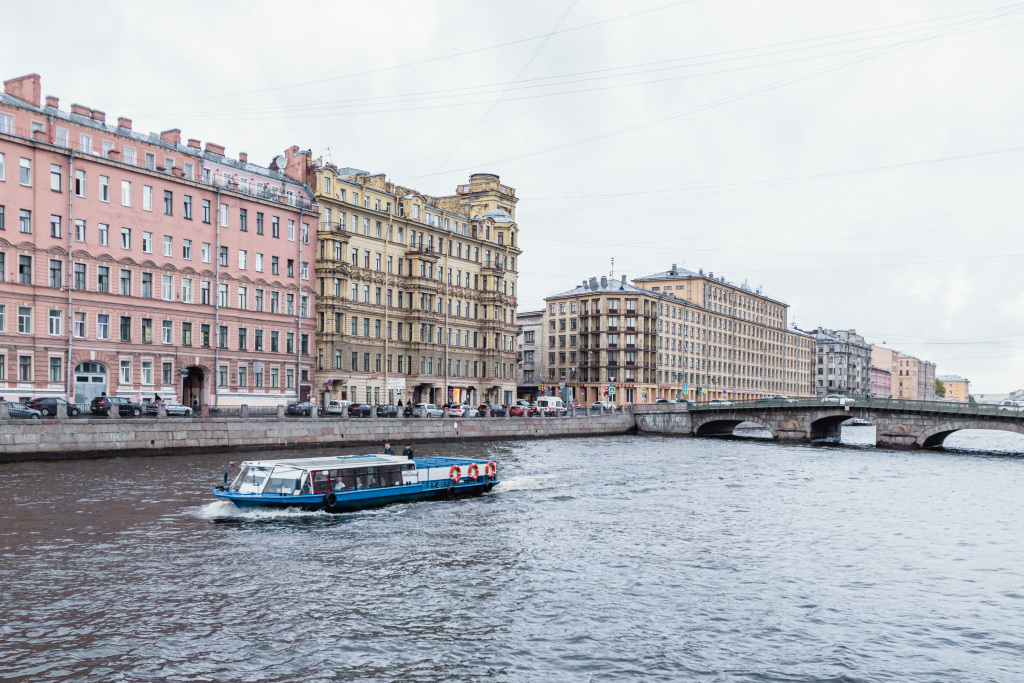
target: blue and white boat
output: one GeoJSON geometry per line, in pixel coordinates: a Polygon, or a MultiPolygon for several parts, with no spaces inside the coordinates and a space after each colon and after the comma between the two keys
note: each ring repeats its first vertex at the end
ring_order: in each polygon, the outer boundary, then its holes
{"type": "Polygon", "coordinates": [[[216,487],[214,494],[217,498],[229,500],[239,507],[294,507],[309,510],[325,510],[332,513],[356,510],[397,502],[482,494],[488,492],[498,483],[496,465],[493,461],[442,457],[420,457],[412,459],[393,455],[357,455],[297,459],[244,461],[230,484],[216,487]]]}

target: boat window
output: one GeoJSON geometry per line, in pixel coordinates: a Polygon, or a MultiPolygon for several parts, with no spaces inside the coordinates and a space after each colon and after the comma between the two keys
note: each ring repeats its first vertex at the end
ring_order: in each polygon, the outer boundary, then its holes
{"type": "Polygon", "coordinates": [[[313,494],[326,493],[330,491],[330,479],[327,471],[312,471],[313,487],[313,494]]]}
{"type": "Polygon", "coordinates": [[[332,490],[337,491],[355,490],[356,479],[351,469],[343,469],[331,471],[332,490]]]}
{"type": "Polygon", "coordinates": [[[393,465],[380,468],[386,472],[382,475],[385,481],[383,485],[388,486],[395,486],[403,484],[402,483],[401,465],[393,465]]]}
{"type": "Polygon", "coordinates": [[[309,473],[304,471],[302,475],[301,482],[300,494],[302,495],[311,494],[311,486],[310,482],[309,473]]]}
{"type": "Polygon", "coordinates": [[[243,483],[248,475],[249,469],[248,465],[243,465],[231,485],[231,490],[235,491],[239,491],[243,483]]]}
{"type": "Polygon", "coordinates": [[[298,468],[277,466],[273,471],[263,490],[263,493],[273,495],[294,495],[300,488],[300,482],[303,471],[298,468]]]}
{"type": "Polygon", "coordinates": [[[251,466],[247,471],[239,486],[238,491],[243,494],[258,493],[261,489],[271,470],[271,467],[251,466]]]}

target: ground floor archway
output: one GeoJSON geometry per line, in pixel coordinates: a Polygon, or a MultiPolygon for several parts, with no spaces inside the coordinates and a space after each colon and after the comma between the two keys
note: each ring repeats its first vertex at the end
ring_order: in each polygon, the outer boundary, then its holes
{"type": "Polygon", "coordinates": [[[207,404],[206,389],[206,372],[201,366],[188,366],[182,376],[182,383],[181,400],[183,404],[198,410],[203,405],[207,404]]]}
{"type": "Polygon", "coordinates": [[[78,364],[74,371],[74,403],[81,404],[89,404],[95,396],[105,395],[108,390],[108,373],[105,365],[94,361],[86,361],[78,364]]]}

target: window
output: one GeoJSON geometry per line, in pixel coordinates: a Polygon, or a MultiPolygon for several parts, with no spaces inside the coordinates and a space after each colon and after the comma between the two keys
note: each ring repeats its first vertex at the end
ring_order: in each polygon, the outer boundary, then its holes
{"type": "Polygon", "coordinates": [[[19,381],[27,382],[32,380],[31,363],[31,356],[19,356],[19,360],[18,369],[19,367],[18,377],[19,381]]]}
{"type": "Polygon", "coordinates": [[[143,186],[143,210],[148,211],[152,211],[153,193],[153,188],[150,186],[143,186]]]}
{"type": "Polygon", "coordinates": [[[62,217],[58,215],[51,215],[50,219],[51,237],[58,238],[62,237],[62,227],[61,225],[62,217]]]}
{"type": "Polygon", "coordinates": [[[109,339],[109,316],[105,314],[97,314],[97,339],[109,339]]]}
{"type": "Polygon", "coordinates": [[[165,190],[164,193],[164,214],[169,216],[173,214],[173,192],[165,190]]]}
{"type": "Polygon", "coordinates": [[[219,206],[219,223],[221,227],[228,227],[229,224],[228,219],[228,205],[221,203],[219,206]]]}
{"type": "Polygon", "coordinates": [[[264,255],[261,253],[255,253],[255,270],[258,272],[263,272],[264,270],[263,261],[264,263],[264,255]]]}
{"type": "Polygon", "coordinates": [[[227,307],[228,303],[228,285],[223,283],[218,286],[217,301],[218,307],[227,307]]]}
{"type": "Polygon", "coordinates": [[[152,319],[144,318],[141,321],[141,341],[145,343],[152,343],[152,319]]]}
{"type": "Polygon", "coordinates": [[[20,211],[19,229],[21,233],[31,234],[31,211],[22,209],[20,211]]]}
{"type": "Polygon", "coordinates": [[[219,263],[221,266],[228,267],[228,247],[222,246],[219,249],[219,263]]]}
{"type": "Polygon", "coordinates": [[[162,275],[162,299],[168,301],[173,300],[173,275],[162,275]]]}
{"type": "Polygon", "coordinates": [[[238,350],[247,350],[247,329],[239,327],[238,332],[238,350]]]}
{"type": "Polygon", "coordinates": [[[131,183],[128,181],[121,181],[121,201],[123,206],[127,207],[131,207],[131,183]]]}
{"type": "MultiPolygon", "coordinates": [[[[5,221],[5,207],[2,205],[0,205],[0,230],[6,230],[5,221]]],[[[2,177],[0,177],[0,180],[2,180],[2,177]]]]}
{"type": "Polygon", "coordinates": [[[275,256],[272,256],[271,263],[271,273],[275,275],[279,275],[279,257],[275,256]]]}
{"type": "Polygon", "coordinates": [[[203,281],[201,284],[201,296],[200,305],[210,305],[211,301],[210,292],[210,283],[207,281],[203,281]]]}
{"type": "Polygon", "coordinates": [[[62,276],[62,261],[55,259],[51,259],[49,262],[49,287],[59,288],[63,285],[62,276]]]}
{"type": "Polygon", "coordinates": [[[50,335],[59,336],[61,333],[61,326],[62,312],[58,309],[50,309],[48,313],[48,332],[50,335]]]}
{"type": "Polygon", "coordinates": [[[301,262],[301,279],[305,280],[309,279],[309,262],[301,262]]]}
{"type": "Polygon", "coordinates": [[[275,331],[272,331],[270,341],[270,351],[275,353],[279,351],[279,332],[275,331]]]}
{"type": "Polygon", "coordinates": [[[210,243],[201,243],[201,259],[203,263],[211,263],[211,247],[210,243]]]}
{"type": "Polygon", "coordinates": [[[256,235],[264,235],[264,214],[261,212],[257,212],[256,217],[256,235]]]}
{"type": "Polygon", "coordinates": [[[31,186],[31,159],[20,158],[20,184],[26,186],[31,186]]]}
{"type": "MultiPolygon", "coordinates": [[[[192,346],[192,323],[188,322],[182,322],[181,327],[181,343],[185,346],[192,346]]],[[[203,345],[207,346],[209,345],[208,338],[203,345]]],[[[208,330],[208,325],[202,326],[208,330]]]]}
{"type": "Polygon", "coordinates": [[[13,134],[13,117],[9,115],[4,114],[0,114],[0,133],[9,134],[13,134]]]}
{"type": "Polygon", "coordinates": [[[126,250],[131,248],[131,229],[123,227],[121,229],[121,248],[126,250]]]}
{"type": "Polygon", "coordinates": [[[131,341],[131,317],[127,316],[120,316],[120,341],[131,341]]]}
{"type": "Polygon", "coordinates": [[[50,186],[52,191],[61,192],[62,169],[60,165],[55,164],[51,164],[50,177],[50,186]]]}
{"type": "Polygon", "coordinates": [[[218,386],[227,386],[228,382],[228,366],[224,365],[220,365],[218,369],[218,386]]]}
{"type": "Polygon", "coordinates": [[[86,174],[84,170],[75,170],[74,189],[75,196],[86,197],[86,174]]]}
{"type": "Polygon", "coordinates": [[[73,333],[76,338],[84,338],[86,335],[86,312],[75,312],[73,318],[73,333]]]}
{"type": "Polygon", "coordinates": [[[241,208],[239,211],[239,231],[247,231],[247,209],[241,208]]]}
{"type": "Polygon", "coordinates": [[[145,385],[152,385],[152,361],[141,361],[141,383],[145,385]]]}
{"type": "Polygon", "coordinates": [[[247,269],[247,250],[239,250],[238,255],[238,265],[239,269],[243,270],[247,269]]]}
{"type": "Polygon", "coordinates": [[[80,134],[80,147],[81,151],[91,154],[92,152],[92,136],[85,134],[80,134]]]}
{"type": "Polygon", "coordinates": [[[98,226],[98,240],[100,246],[109,246],[109,225],[100,223],[98,226]]]}
{"type": "Polygon", "coordinates": [[[287,277],[291,278],[294,277],[294,259],[287,259],[287,277]]]}
{"type": "Polygon", "coordinates": [[[80,219],[75,219],[75,240],[79,242],[86,242],[86,226],[85,221],[80,219]]]}
{"type": "Polygon", "coordinates": [[[32,311],[31,307],[19,306],[18,309],[18,332],[24,334],[31,334],[32,329],[31,322],[31,317],[32,311]]]}
{"type": "Polygon", "coordinates": [[[254,310],[259,312],[263,312],[264,290],[262,289],[256,289],[254,296],[254,310]]]}
{"type": "Polygon", "coordinates": [[[183,211],[183,215],[185,219],[190,220],[192,219],[192,197],[186,194],[184,197],[183,211]]]}
{"type": "Polygon", "coordinates": [[[248,288],[244,286],[238,286],[238,308],[241,310],[248,310],[247,299],[247,292],[248,288]]]}
{"type": "MultiPolygon", "coordinates": [[[[131,294],[131,271],[126,269],[120,269],[120,294],[127,296],[131,294]]],[[[145,272],[142,279],[143,281],[143,294],[146,295],[146,284],[149,283],[150,291],[151,289],[151,274],[145,272]]],[[[151,292],[149,294],[151,297],[151,292]]]]}
{"type": "Polygon", "coordinates": [[[131,360],[120,360],[120,382],[123,384],[131,384],[131,360]]]}
{"type": "Polygon", "coordinates": [[[183,239],[182,244],[182,255],[183,259],[188,260],[192,259],[192,239],[183,239]]]}
{"type": "Polygon", "coordinates": [[[290,219],[289,218],[287,228],[288,226],[288,235],[287,239],[290,241],[295,241],[295,221],[290,219]]]}
{"type": "Polygon", "coordinates": [[[145,253],[152,253],[152,233],[143,231],[142,236],[142,251],[145,253]]]}
{"type": "Polygon", "coordinates": [[[272,238],[280,238],[280,219],[275,216],[272,219],[272,238]]]}
{"type": "Polygon", "coordinates": [[[19,277],[18,282],[21,284],[32,284],[32,256],[19,255],[19,277]]]}
{"type": "Polygon", "coordinates": [[[167,386],[172,384],[173,380],[173,363],[168,362],[164,362],[162,365],[162,381],[163,385],[167,386]]]}
{"type": "Polygon", "coordinates": [[[74,264],[73,281],[73,285],[74,289],[83,291],[86,290],[86,265],[84,264],[79,263],[74,264]]]}
{"type": "Polygon", "coordinates": [[[109,292],[110,282],[109,267],[105,266],[98,266],[97,271],[97,292],[105,293],[109,292]]]}
{"type": "Polygon", "coordinates": [[[182,280],[181,299],[183,303],[193,303],[192,290],[192,278],[183,278],[182,280]]]}
{"type": "Polygon", "coordinates": [[[211,221],[211,204],[210,200],[205,200],[205,198],[202,202],[202,219],[203,223],[209,224],[211,221]]]}

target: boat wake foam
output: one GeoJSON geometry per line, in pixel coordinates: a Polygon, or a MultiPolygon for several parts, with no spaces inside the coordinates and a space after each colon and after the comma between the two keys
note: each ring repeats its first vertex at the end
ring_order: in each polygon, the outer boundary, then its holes
{"type": "Polygon", "coordinates": [[[322,511],[309,511],[296,508],[263,508],[259,507],[245,508],[239,508],[229,501],[219,500],[193,509],[189,512],[200,519],[217,520],[229,519],[250,520],[291,519],[323,517],[334,517],[329,513],[322,511]]]}
{"type": "Polygon", "coordinates": [[[559,488],[565,485],[555,483],[558,479],[557,475],[549,474],[545,475],[526,475],[511,477],[502,481],[493,488],[494,492],[505,492],[531,490],[538,490],[559,488]]]}

